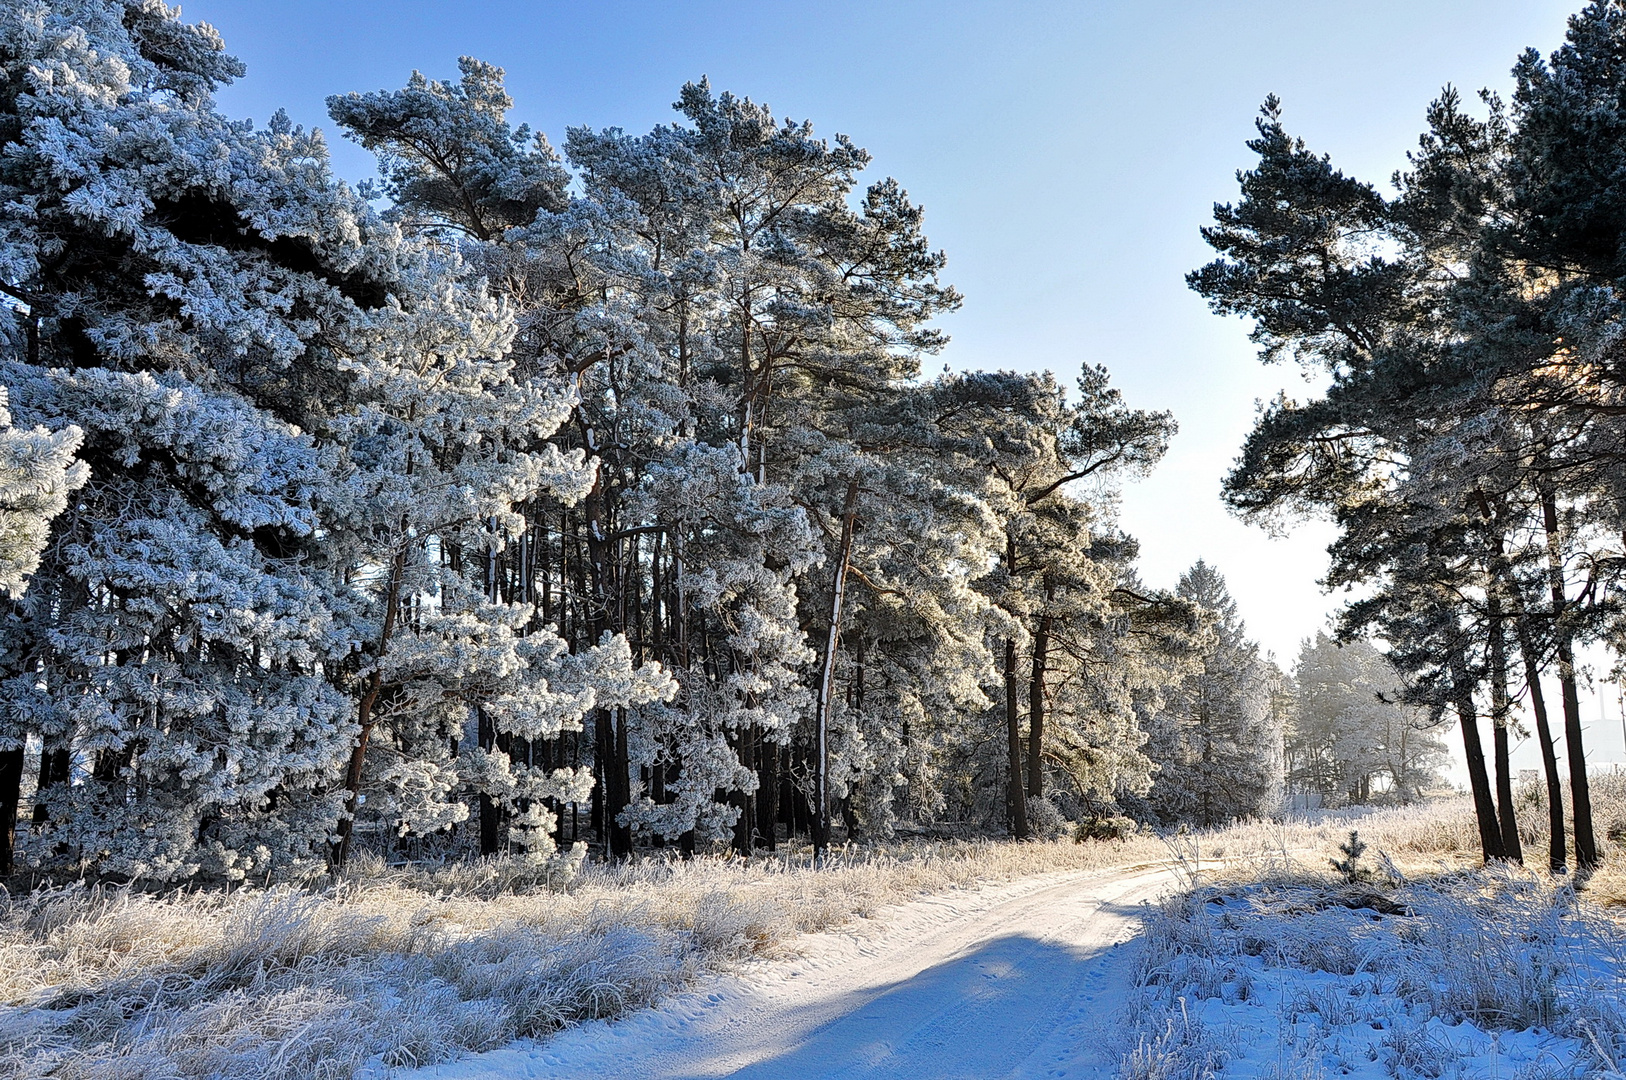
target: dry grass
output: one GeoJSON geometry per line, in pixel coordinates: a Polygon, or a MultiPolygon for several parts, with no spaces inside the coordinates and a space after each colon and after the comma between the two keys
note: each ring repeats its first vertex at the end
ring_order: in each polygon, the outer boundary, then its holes
{"type": "Polygon", "coordinates": [[[1127,1010],[1120,1073],[1125,1079],[1214,1076],[1224,1055],[1197,1015],[1205,1003],[1247,1001],[1261,981],[1289,987],[1295,979],[1260,971],[1312,973],[1302,990],[1283,996],[1274,1030],[1281,1043],[1269,1076],[1323,1076],[1322,1064],[1366,1040],[1373,1058],[1393,1077],[1453,1075],[1467,1067],[1458,1050],[1430,1035],[1429,1022],[1471,1023],[1485,1032],[1548,1031],[1575,1041],[1577,1060],[1528,1071],[1529,1076],[1621,1075],[1626,1047],[1626,774],[1593,777],[1594,825],[1606,853],[1603,865],[1583,880],[1546,873],[1547,820],[1543,790],[1522,790],[1518,812],[1528,867],[1478,867],[1478,834],[1467,798],[1374,812],[1346,811],[1175,842],[1185,864],[1194,870],[1200,853],[1206,869],[1146,920],[1137,990],[1127,1010]],[[1329,864],[1352,829],[1369,845],[1358,881],[1345,881],[1329,864]],[[1206,868],[1209,857],[1226,859],[1222,867],[1206,868]]]}
{"type": "Polygon", "coordinates": [[[1163,843],[1145,834],[1119,842],[1026,844],[974,843],[927,844],[841,853],[817,870],[804,854],[750,859],[645,860],[621,866],[589,866],[567,883],[515,861],[401,871],[360,864],[343,881],[319,891],[291,888],[159,896],[83,887],[44,890],[8,901],[0,916],[0,1052],[0,1075],[70,1078],[345,1078],[367,1065],[425,1065],[647,1006],[706,970],[773,953],[798,933],[829,928],[914,896],[1038,873],[1096,869],[1166,857],[1163,843]]]}
{"type": "Polygon", "coordinates": [[[1349,883],[1302,868],[1280,868],[1264,879],[1205,884],[1166,899],[1148,918],[1139,948],[1138,982],[1128,1010],[1120,1076],[1130,1080],[1176,1071],[1185,1076],[1211,1075],[1214,1049],[1196,1018],[1212,1002],[1239,1016],[1238,1003],[1276,996],[1270,1022],[1281,1061],[1318,1061],[1368,1043],[1372,1060],[1385,1059],[1389,1076],[1442,1076],[1465,1070],[1456,1050],[1429,1037],[1430,1023],[1471,1024],[1484,1033],[1545,1031],[1572,1040],[1576,1061],[1560,1064],[1558,1075],[1611,1073],[1626,1054],[1626,931],[1567,886],[1515,867],[1447,873],[1421,883],[1349,883]],[[1166,1033],[1189,1030],[1197,1037],[1170,1041],[1166,1033]]]}
{"type": "Polygon", "coordinates": [[[1450,870],[1470,863],[1477,840],[1468,803],[1458,799],[1422,808],[1334,814],[1284,823],[1255,823],[1162,839],[1147,832],[1107,841],[908,843],[843,851],[816,869],[806,851],[751,858],[645,859],[622,865],[588,865],[573,876],[511,860],[400,869],[359,861],[342,881],[315,886],[156,895],[83,887],[42,890],[0,904],[0,1022],[0,1075],[133,1080],[203,1077],[349,1078],[369,1064],[424,1065],[647,1006],[705,971],[776,953],[796,934],[827,929],[917,896],[1049,872],[1085,871],[1162,861],[1222,860],[1252,878],[1293,862],[1317,863],[1352,826],[1409,874],[1450,870]]]}

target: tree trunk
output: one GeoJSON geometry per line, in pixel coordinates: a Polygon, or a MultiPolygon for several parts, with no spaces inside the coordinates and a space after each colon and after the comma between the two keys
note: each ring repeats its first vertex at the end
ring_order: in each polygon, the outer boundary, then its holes
{"type": "MultiPolygon", "coordinates": [[[[749,856],[754,848],[754,836],[756,828],[755,800],[752,793],[741,790],[735,790],[728,793],[728,799],[740,811],[734,827],[731,845],[738,854],[749,856]]],[[[739,729],[736,738],[736,753],[742,768],[754,774],[757,764],[756,727],[752,725],[739,729]]]]}
{"type": "Polygon", "coordinates": [[[1567,864],[1567,847],[1565,835],[1564,802],[1555,744],[1541,682],[1540,660],[1527,620],[1522,615],[1515,619],[1517,638],[1526,675],[1542,758],[1548,806],[1550,835],[1549,850],[1549,869],[1555,873],[1563,872],[1567,864]]]}
{"type": "MultiPolygon", "coordinates": [[[[1030,837],[1023,786],[1023,755],[1017,702],[1018,684],[1016,641],[1008,637],[1005,641],[1003,670],[1005,715],[1007,739],[1007,826],[1013,839],[1024,840],[1030,837]]],[[[1014,538],[1008,531],[1006,550],[1007,570],[1014,588],[1017,571],[1017,558],[1014,538]]]]}
{"type": "MultiPolygon", "coordinates": [[[[1542,758],[1548,805],[1550,837],[1549,846],[1549,869],[1555,873],[1563,872],[1567,863],[1562,790],[1554,742],[1541,681],[1541,659],[1531,631],[1527,605],[1506,557],[1503,539],[1499,532],[1494,537],[1494,558],[1491,602],[1495,605],[1495,616],[1502,614],[1499,592],[1515,604],[1511,617],[1529,692],[1542,758]]],[[[1477,492],[1477,500],[1485,521],[1494,524],[1495,518],[1489,501],[1482,492],[1477,492]]],[[[1506,672],[1505,644],[1498,640],[1496,644],[1502,656],[1498,666],[1506,672]]]]}
{"type": "Polygon", "coordinates": [[[33,804],[32,821],[37,825],[49,821],[49,811],[45,797],[56,784],[66,784],[70,778],[71,755],[66,745],[53,746],[46,742],[42,747],[41,759],[33,804]]]}
{"type": "Polygon", "coordinates": [[[347,795],[343,814],[337,824],[338,841],[334,855],[334,866],[341,869],[347,864],[352,844],[354,818],[360,803],[359,790],[362,780],[365,755],[375,721],[374,710],[382,685],[380,676],[375,670],[358,706],[358,721],[360,731],[347,766],[345,781],[347,795]]]}
{"type": "Polygon", "coordinates": [[[1014,640],[1006,638],[1004,649],[1005,716],[1007,737],[1007,824],[1012,838],[1024,840],[1030,837],[1023,786],[1023,761],[1022,744],[1017,703],[1018,683],[1016,646],[1014,640]]]}
{"type": "MultiPolygon", "coordinates": [[[[1029,693],[1029,710],[1028,773],[1027,796],[1036,799],[1043,798],[1043,765],[1042,760],[1046,703],[1045,698],[1045,680],[1047,669],[1048,642],[1052,626],[1052,615],[1046,614],[1040,618],[1034,640],[1029,693]]],[[[1051,599],[1051,591],[1047,589],[1047,600],[1051,599]]]]}
{"type": "Polygon", "coordinates": [[[770,851],[776,850],[776,825],[779,813],[778,796],[779,777],[778,768],[779,746],[765,739],[758,742],[758,780],[757,803],[758,845],[770,851]]]}
{"type": "Polygon", "coordinates": [[[8,875],[13,871],[15,844],[15,834],[25,753],[24,748],[19,745],[16,749],[0,752],[0,876],[8,875]]]}
{"type": "MultiPolygon", "coordinates": [[[[489,793],[482,792],[479,801],[480,852],[482,856],[495,856],[502,847],[501,828],[501,808],[489,793]]],[[[482,750],[493,751],[496,746],[495,728],[486,710],[482,708],[477,710],[477,743],[482,750]]]]}
{"type": "MultiPolygon", "coordinates": [[[[360,731],[347,766],[345,781],[347,795],[343,814],[337,824],[336,831],[339,838],[334,850],[333,861],[336,868],[345,867],[351,850],[355,816],[360,803],[359,790],[362,781],[365,754],[376,719],[374,711],[383,686],[381,671],[376,665],[358,704],[357,720],[360,731]]],[[[385,605],[377,650],[374,657],[375,665],[380,664],[389,648],[398,618],[401,590],[407,559],[407,530],[403,521],[402,534],[393,560],[384,599],[385,605]]]]}
{"type": "MultiPolygon", "coordinates": [[[[481,792],[479,803],[480,850],[482,856],[493,856],[506,849],[503,825],[504,809],[488,792],[481,792]]],[[[494,723],[485,708],[477,707],[477,743],[480,749],[492,754],[498,747],[497,733],[494,723]]],[[[487,599],[494,603],[498,602],[498,555],[494,545],[488,545],[486,553],[484,590],[487,599]]],[[[494,519],[488,519],[488,528],[495,534],[496,524],[494,519]]]]}
{"type": "Polygon", "coordinates": [[[613,724],[613,750],[609,780],[610,800],[607,812],[611,855],[619,860],[633,854],[632,829],[618,820],[619,815],[631,804],[630,757],[625,709],[617,708],[613,724]]]}
{"type": "Polygon", "coordinates": [[[822,859],[829,847],[831,820],[830,816],[828,731],[833,704],[835,671],[838,652],[841,618],[857,510],[858,482],[854,479],[849,481],[843,506],[842,527],[832,594],[831,615],[817,692],[814,747],[814,794],[811,825],[815,855],[822,859]]]}
{"type": "Polygon", "coordinates": [[[839,801],[840,812],[846,832],[846,837],[849,843],[861,840],[861,826],[852,804],[851,795],[839,801]]]}
{"type": "Polygon", "coordinates": [[[1504,618],[1500,600],[1493,589],[1489,604],[1490,639],[1489,646],[1493,733],[1493,747],[1499,826],[1505,859],[1522,864],[1522,850],[1513,798],[1508,729],[1512,720],[1507,684],[1507,666],[1504,618]]]}
{"type": "Polygon", "coordinates": [[[609,775],[614,752],[614,734],[609,709],[597,709],[594,714],[593,727],[594,775],[595,781],[591,794],[590,822],[605,859],[611,856],[609,830],[614,811],[610,809],[609,775]]]}
{"type": "Polygon", "coordinates": [[[1493,750],[1499,829],[1504,858],[1512,862],[1522,864],[1522,846],[1518,831],[1510,772],[1508,728],[1506,724],[1493,722],[1493,750]]]}
{"type": "Polygon", "coordinates": [[[1565,738],[1571,785],[1573,828],[1578,871],[1589,871],[1598,864],[1599,859],[1594,832],[1573,655],[1573,633],[1568,616],[1565,582],[1555,498],[1550,490],[1543,488],[1541,495],[1547,554],[1549,584],[1553,608],[1555,649],[1558,661],[1562,702],[1565,719],[1565,738]]]}
{"type": "Polygon", "coordinates": [[[1483,857],[1487,863],[1504,856],[1500,830],[1474,707],[1472,685],[1467,676],[1466,663],[1460,652],[1456,650],[1451,657],[1452,692],[1463,736],[1466,761],[1468,769],[1483,857]]]}

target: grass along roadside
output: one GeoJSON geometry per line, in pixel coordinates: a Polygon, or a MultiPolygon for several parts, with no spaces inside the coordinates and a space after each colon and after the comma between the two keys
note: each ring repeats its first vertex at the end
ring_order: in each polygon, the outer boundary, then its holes
{"type": "Polygon", "coordinates": [[[1302,1080],[1331,1076],[1410,1078],[1490,1076],[1551,1080],[1561,1077],[1618,1076],[1626,1042],[1626,941],[1621,924],[1536,875],[1503,867],[1390,885],[1352,884],[1296,870],[1264,880],[1203,885],[1167,899],[1147,917],[1138,949],[1137,986],[1127,1007],[1120,1076],[1125,1080],[1200,1079],[1216,1075],[1302,1080]]]}
{"type": "Polygon", "coordinates": [[[496,862],[427,870],[358,865],[344,880],[320,890],[291,888],[147,895],[126,890],[59,888],[12,898],[0,917],[0,1074],[28,1077],[266,1077],[350,1077],[371,1063],[388,1067],[430,1064],[650,1005],[705,971],[776,953],[799,933],[826,929],[920,895],[1054,871],[1099,869],[1168,857],[1160,840],[1141,834],[1116,843],[956,843],[856,849],[815,870],[804,855],[742,859],[647,860],[620,866],[589,866],[565,884],[520,863],[496,862]]]}
{"type": "MultiPolygon", "coordinates": [[[[1506,865],[1472,867],[1473,837],[1450,837],[1473,824],[1470,809],[1436,806],[1286,827],[1275,855],[1229,860],[1221,870],[1190,875],[1186,889],[1151,910],[1137,943],[1135,988],[1123,1010],[1120,1080],[1197,1080],[1217,1076],[1286,1080],[1344,1077],[1403,1080],[1477,1076],[1535,1080],[1583,1077],[1621,1078],[1626,1064],[1626,847],[1626,777],[1607,777],[1596,786],[1599,832],[1610,839],[1605,865],[1578,889],[1571,877],[1506,865]]],[[[1528,861],[1544,864],[1546,836],[1532,827],[1524,836],[1528,861]]]]}
{"type": "Polygon", "coordinates": [[[588,865],[571,879],[513,861],[394,869],[360,861],[344,879],[319,887],[160,894],[78,887],[40,890],[0,904],[0,1075],[73,1078],[270,1077],[348,1078],[368,1066],[421,1066],[647,1006],[707,971],[781,952],[800,933],[828,929],[914,897],[1049,872],[1099,870],[1184,856],[1254,868],[1277,866],[1285,851],[1329,849],[1353,822],[1402,866],[1438,873],[1471,862],[1476,833],[1465,800],[1417,808],[1327,815],[1289,823],[1253,823],[1165,840],[1146,832],[1108,841],[906,843],[850,849],[816,870],[805,852],[751,858],[647,859],[621,865],[588,865]]]}

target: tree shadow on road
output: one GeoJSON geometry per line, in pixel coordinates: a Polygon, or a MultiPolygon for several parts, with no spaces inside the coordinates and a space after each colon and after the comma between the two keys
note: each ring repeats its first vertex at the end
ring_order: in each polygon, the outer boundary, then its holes
{"type": "Polygon", "coordinates": [[[1042,1076],[1077,1075],[1061,1066],[1063,1058],[1075,1059],[1092,1049],[1062,1046],[1061,1058],[1044,1045],[1053,1031],[1117,1009],[1117,991],[1102,949],[1082,950],[1016,933],[983,943],[968,953],[870,993],[862,1005],[816,1027],[773,1056],[730,1073],[701,1061],[670,1074],[674,1080],[712,1080],[723,1075],[738,1080],[903,1080],[983,1080],[1010,1075],[1023,1065],[1042,1076]],[[1048,1061],[1027,1061],[1042,1052],[1048,1061]]]}

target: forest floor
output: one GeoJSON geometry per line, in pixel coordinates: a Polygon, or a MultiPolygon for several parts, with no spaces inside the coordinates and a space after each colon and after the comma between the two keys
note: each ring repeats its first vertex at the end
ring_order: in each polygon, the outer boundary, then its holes
{"type": "MultiPolygon", "coordinates": [[[[1122,841],[904,843],[852,849],[815,868],[805,853],[588,866],[568,883],[504,862],[425,869],[356,865],[348,879],[320,887],[152,894],[78,887],[35,891],[0,903],[0,1076],[128,1078],[349,1078],[426,1070],[426,1076],[721,1076],[921,1076],[992,1075],[1165,1077],[1334,1075],[1556,1077],[1601,1067],[1626,1039],[1613,924],[1564,886],[1533,875],[1468,873],[1475,841],[1470,810],[1462,802],[1122,841]],[[1414,914],[1390,916],[1326,900],[1343,887],[1318,869],[1354,824],[1400,883],[1371,885],[1414,914]],[[1518,1012],[1498,998],[1477,1012],[1443,990],[1431,997],[1418,986],[1496,984],[1504,968],[1547,1012],[1518,1012]],[[1584,975],[1592,1012],[1576,1011],[1577,956],[1604,957],[1584,975]],[[1297,942],[1361,941],[1363,951],[1319,954],[1297,942]],[[1430,970],[1467,954],[1488,957],[1476,968],[1430,970]],[[1133,946],[1115,948],[1139,918],[1148,930],[1133,946]],[[637,1071],[653,1054],[678,1072],[637,1071]],[[1492,928],[1482,940],[1457,931],[1474,924],[1492,928]],[[1227,869],[1194,877],[1198,862],[1227,869]],[[1460,1023],[1492,1040],[1481,1048],[1460,1023]]],[[[1588,894],[1606,902],[1626,895],[1618,850],[1588,894]]]]}

